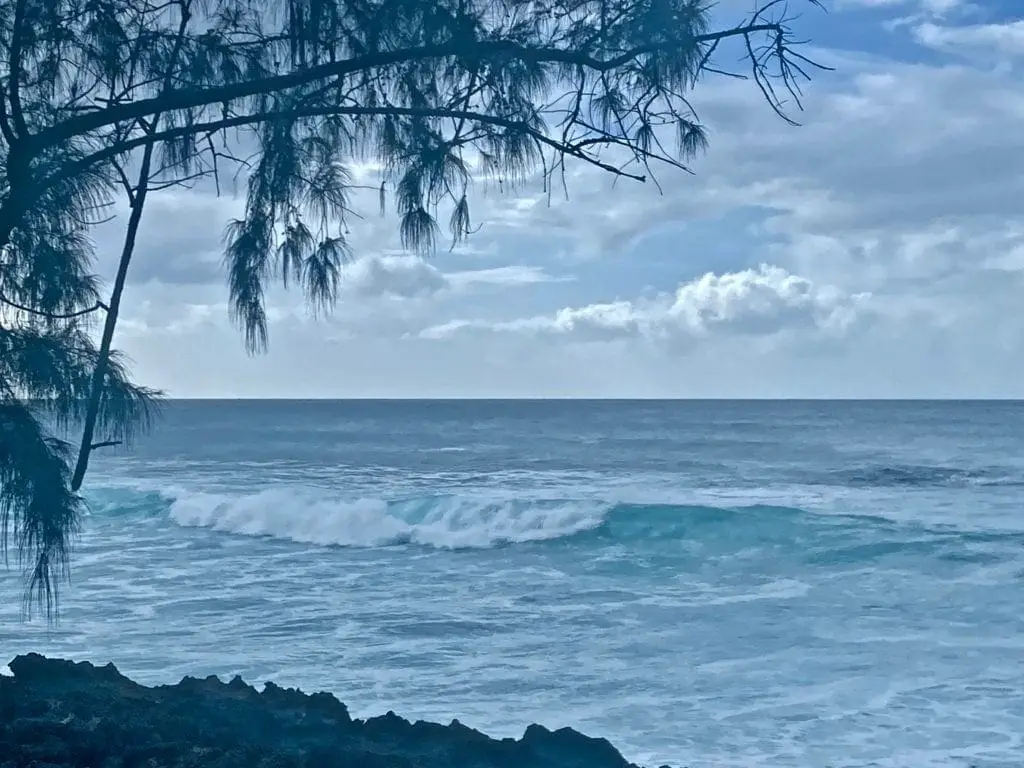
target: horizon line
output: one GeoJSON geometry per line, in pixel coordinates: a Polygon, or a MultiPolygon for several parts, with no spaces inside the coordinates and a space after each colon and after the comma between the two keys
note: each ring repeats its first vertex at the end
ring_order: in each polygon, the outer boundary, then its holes
{"type": "Polygon", "coordinates": [[[685,397],[627,396],[583,396],[547,395],[530,396],[470,395],[410,396],[356,396],[349,396],[180,396],[165,396],[165,402],[724,402],[846,402],[943,403],[994,402],[1013,403],[1024,402],[1024,397],[886,397],[868,396],[852,397],[846,396],[828,397],[685,397]]]}

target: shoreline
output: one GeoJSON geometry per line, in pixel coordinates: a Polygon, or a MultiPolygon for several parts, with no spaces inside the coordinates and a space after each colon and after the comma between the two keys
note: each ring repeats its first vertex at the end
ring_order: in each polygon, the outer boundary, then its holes
{"type": "Polygon", "coordinates": [[[52,768],[202,768],[424,768],[643,768],[627,761],[610,742],[565,728],[552,731],[539,724],[529,725],[520,739],[494,739],[455,720],[448,724],[408,721],[393,712],[364,720],[352,719],[345,705],[329,693],[308,694],[267,682],[262,693],[237,677],[227,683],[214,676],[203,679],[186,677],[178,684],[146,687],[123,676],[112,663],[102,667],[30,654],[15,657],[7,666],[13,676],[0,675],[0,768],[26,768],[31,765],[52,768]]]}

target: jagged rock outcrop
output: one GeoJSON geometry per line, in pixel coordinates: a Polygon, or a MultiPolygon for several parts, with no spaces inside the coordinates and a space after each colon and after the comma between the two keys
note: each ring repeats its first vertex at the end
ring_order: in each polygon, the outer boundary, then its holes
{"type": "Polygon", "coordinates": [[[113,665],[101,667],[32,655],[19,656],[8,664],[14,677],[0,677],[0,768],[399,768],[633,768],[607,740],[587,737],[569,728],[552,731],[538,725],[529,726],[521,739],[494,739],[461,724],[412,723],[392,713],[363,721],[351,718],[345,705],[327,693],[308,695],[268,683],[262,693],[237,678],[226,684],[214,677],[199,679],[187,677],[174,686],[144,687],[121,675],[113,665]]]}

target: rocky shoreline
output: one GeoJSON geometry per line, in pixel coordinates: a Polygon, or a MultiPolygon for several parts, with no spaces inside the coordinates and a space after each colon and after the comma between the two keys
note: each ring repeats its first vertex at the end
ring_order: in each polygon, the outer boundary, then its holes
{"type": "Polygon", "coordinates": [[[412,723],[392,713],[365,720],[351,719],[346,706],[327,693],[308,695],[268,683],[262,693],[237,678],[226,684],[214,677],[204,679],[186,678],[176,685],[144,687],[121,675],[113,665],[100,667],[29,654],[17,657],[8,665],[14,677],[0,677],[0,768],[574,768],[635,768],[607,740],[585,736],[569,728],[551,731],[539,725],[529,725],[521,739],[494,739],[454,721],[449,725],[421,722],[412,723]]]}

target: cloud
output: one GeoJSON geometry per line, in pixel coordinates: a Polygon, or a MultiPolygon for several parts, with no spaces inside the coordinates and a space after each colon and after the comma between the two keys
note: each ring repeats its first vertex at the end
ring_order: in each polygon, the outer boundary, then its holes
{"type": "MultiPolygon", "coordinates": [[[[687,249],[687,231],[696,223],[724,219],[744,210],[748,219],[760,219],[757,236],[769,250],[770,260],[801,274],[848,271],[852,261],[860,270],[865,259],[903,262],[900,243],[929,238],[937,230],[955,230],[961,241],[1002,226],[1020,213],[1017,201],[1024,185],[1010,158],[1024,152],[1024,96],[1016,78],[960,65],[930,66],[889,62],[857,56],[828,56],[843,74],[812,85],[801,127],[794,128],[774,119],[748,83],[719,82],[692,97],[711,133],[711,152],[696,163],[694,177],[669,170],[660,174],[661,189],[624,181],[614,186],[602,172],[573,163],[568,180],[570,199],[548,198],[537,183],[517,197],[475,199],[478,219],[486,224],[477,243],[501,243],[505,254],[520,237],[533,248],[542,241],[552,257],[574,261],[610,259],[630,251],[640,257],[641,241],[668,227],[679,227],[678,247],[683,258],[694,259],[687,249]],[[804,263],[777,249],[788,241],[806,242],[810,237],[826,238],[850,257],[804,263]]],[[[726,225],[719,235],[723,240],[745,234],[726,225]]],[[[753,250],[748,262],[762,261],[767,254],[753,250]]]]}
{"type": "Polygon", "coordinates": [[[560,282],[566,282],[575,279],[570,276],[553,276],[541,267],[525,265],[509,265],[495,268],[452,272],[447,274],[447,280],[453,287],[464,290],[480,286],[497,286],[502,287],[529,286],[541,283],[560,282]]]}
{"type": "Polygon", "coordinates": [[[1024,56],[1024,19],[1002,23],[997,23],[955,26],[945,26],[927,22],[919,25],[913,29],[914,38],[920,43],[936,49],[977,54],[982,53],[989,55],[993,53],[1008,57],[1024,56]]]}
{"type": "Polygon", "coordinates": [[[573,280],[571,276],[553,276],[540,267],[525,265],[509,265],[500,267],[444,272],[420,256],[392,254],[368,256],[356,260],[344,268],[343,285],[347,292],[367,297],[424,298],[447,292],[468,293],[487,287],[507,288],[573,280]]]}
{"type": "Polygon", "coordinates": [[[685,327],[695,332],[706,333],[722,327],[732,332],[755,334],[772,333],[787,327],[806,327],[840,332],[854,319],[858,303],[869,297],[866,293],[847,296],[833,286],[819,286],[810,280],[789,273],[781,267],[762,265],[758,269],[723,275],[707,274],[679,287],[669,311],[671,317],[680,319],[685,327]]]}
{"type": "MultiPolygon", "coordinates": [[[[231,195],[217,196],[212,189],[202,187],[198,189],[171,188],[149,195],[139,230],[136,248],[132,260],[130,279],[132,285],[156,282],[196,287],[223,280],[224,273],[222,268],[223,248],[221,238],[228,220],[241,215],[243,202],[231,195]]],[[[91,233],[96,245],[97,269],[101,274],[110,275],[115,273],[122,249],[129,212],[124,204],[111,212],[114,218],[98,227],[91,233]]]]}
{"type": "MultiPolygon", "coordinates": [[[[967,67],[847,61],[843,68],[850,73],[811,100],[801,128],[795,128],[756,118],[762,106],[739,84],[726,84],[693,97],[713,131],[710,155],[696,165],[696,177],[668,174],[662,178],[663,193],[637,186],[613,195],[608,181],[597,174],[580,173],[571,202],[537,209],[523,229],[547,231],[550,222],[586,221],[567,234],[571,250],[596,259],[634,248],[641,239],[666,226],[677,225],[680,258],[689,258],[686,236],[698,221],[727,220],[738,209],[761,221],[742,225],[756,240],[749,259],[769,261],[816,280],[851,281],[851,291],[872,288],[895,272],[900,278],[925,278],[947,270],[972,271],[979,261],[974,247],[980,238],[1017,233],[1023,212],[1019,204],[1024,182],[1011,158],[1024,153],[1024,93],[1015,78],[967,67]]],[[[717,236],[727,241],[745,233],[724,224],[717,236]]]]}
{"type": "Polygon", "coordinates": [[[379,255],[360,258],[345,267],[343,277],[343,286],[346,291],[370,297],[418,298],[435,294],[449,287],[448,279],[435,267],[417,256],[395,255],[379,255]]]}
{"type": "Polygon", "coordinates": [[[720,334],[767,336],[786,330],[805,330],[841,334],[852,324],[869,295],[847,296],[833,286],[820,286],[776,266],[762,265],[757,268],[719,275],[708,273],[680,285],[674,292],[645,300],[622,300],[561,309],[551,315],[491,323],[461,320],[425,329],[420,336],[432,339],[446,338],[468,331],[484,331],[555,335],[581,341],[612,341],[640,337],[656,340],[698,339],[720,334]]]}

